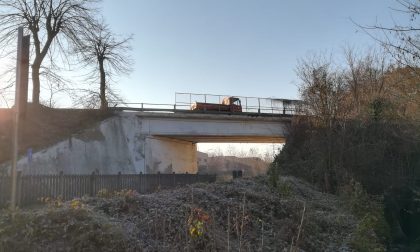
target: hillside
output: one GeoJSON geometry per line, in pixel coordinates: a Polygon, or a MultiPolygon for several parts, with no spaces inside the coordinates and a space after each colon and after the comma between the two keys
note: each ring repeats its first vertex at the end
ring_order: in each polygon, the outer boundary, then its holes
{"type": "Polygon", "coordinates": [[[261,177],[252,179],[242,179],[229,182],[193,185],[187,188],[157,192],[149,195],[139,195],[132,191],[122,192],[112,196],[108,192],[103,192],[95,198],[85,198],[63,203],[59,201],[47,200],[49,204],[33,209],[20,211],[13,222],[6,211],[0,213],[0,250],[13,251],[77,251],[83,248],[86,251],[186,251],[225,251],[229,248],[233,251],[243,250],[250,251],[281,251],[293,248],[297,251],[352,251],[351,245],[357,243],[358,219],[347,211],[341,200],[335,196],[321,193],[308,184],[292,177],[282,177],[282,186],[275,190],[268,186],[266,178],[261,177]]]}
{"type": "MultiPolygon", "coordinates": [[[[79,132],[110,116],[98,110],[82,109],[55,109],[44,107],[34,107],[29,104],[26,116],[21,119],[20,132],[19,153],[22,154],[26,153],[27,149],[31,148],[35,151],[44,148],[79,132]]],[[[0,109],[0,163],[4,162],[10,159],[11,149],[12,123],[13,113],[11,109],[0,109]]]]}

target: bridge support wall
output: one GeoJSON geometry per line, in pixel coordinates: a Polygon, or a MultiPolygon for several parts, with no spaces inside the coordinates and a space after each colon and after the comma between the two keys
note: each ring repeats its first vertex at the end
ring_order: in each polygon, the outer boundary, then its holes
{"type": "Polygon", "coordinates": [[[166,173],[170,173],[174,172],[178,173],[182,173],[186,172],[193,173],[197,172],[197,148],[196,144],[188,141],[184,141],[161,137],[148,137],[146,140],[146,146],[149,146],[146,150],[146,162],[145,173],[155,173],[159,172],[166,173]]]}

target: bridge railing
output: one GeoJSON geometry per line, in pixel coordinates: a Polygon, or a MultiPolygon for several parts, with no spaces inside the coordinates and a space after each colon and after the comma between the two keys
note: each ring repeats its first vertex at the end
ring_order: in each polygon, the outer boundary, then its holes
{"type": "MultiPolygon", "coordinates": [[[[223,98],[231,96],[227,95],[203,94],[191,93],[177,93],[175,95],[175,104],[143,103],[117,103],[109,102],[111,108],[113,107],[119,110],[149,111],[160,112],[173,112],[190,111],[193,103],[198,102],[205,103],[222,104],[223,98]]],[[[243,113],[258,114],[290,115],[301,114],[301,100],[296,100],[284,99],[255,97],[235,96],[240,99],[243,113]]]]}
{"type": "MultiPolygon", "coordinates": [[[[241,99],[242,111],[244,112],[251,113],[274,114],[286,114],[290,115],[299,114],[300,112],[301,101],[299,100],[284,99],[272,98],[250,97],[244,96],[233,96],[241,99]]],[[[207,94],[189,93],[184,93],[176,92],[175,95],[175,103],[177,106],[185,106],[189,107],[195,102],[221,104],[225,97],[230,97],[230,95],[207,94]]]]}

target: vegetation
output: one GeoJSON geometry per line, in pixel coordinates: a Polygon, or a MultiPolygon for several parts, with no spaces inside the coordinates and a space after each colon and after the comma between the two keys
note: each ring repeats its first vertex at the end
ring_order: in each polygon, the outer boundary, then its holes
{"type": "Polygon", "coordinates": [[[418,251],[420,244],[420,211],[418,205],[420,198],[418,192],[420,184],[420,102],[418,29],[419,1],[401,0],[402,12],[408,14],[411,23],[406,26],[384,27],[380,25],[365,27],[366,31],[382,44],[385,52],[368,51],[360,54],[350,47],[344,50],[345,65],[334,64],[334,58],[316,54],[300,61],[296,71],[301,80],[300,91],[304,104],[302,109],[305,115],[294,119],[290,128],[288,141],[271,166],[269,174],[273,185],[278,185],[279,175],[292,175],[303,178],[320,187],[324,191],[341,195],[349,208],[359,219],[357,227],[350,244],[356,251],[418,251]],[[383,32],[383,37],[377,36],[372,31],[383,32]]]}
{"type": "Polygon", "coordinates": [[[301,80],[300,92],[304,102],[302,110],[306,115],[294,119],[289,131],[288,141],[281,152],[276,158],[269,172],[272,183],[276,186],[279,175],[292,175],[303,178],[320,187],[323,191],[338,194],[351,190],[347,199],[354,214],[360,218],[357,231],[351,244],[358,251],[383,251],[387,248],[392,249],[406,249],[413,252],[418,246],[420,232],[410,225],[420,225],[420,212],[416,204],[420,197],[415,193],[418,189],[420,177],[420,118],[418,113],[420,104],[419,80],[416,68],[393,64],[381,53],[369,52],[359,57],[352,49],[345,49],[345,56],[348,63],[344,66],[335,65],[333,59],[318,55],[300,61],[296,71],[301,80]],[[374,200],[382,195],[383,199],[374,200]]]}
{"type": "Polygon", "coordinates": [[[171,251],[175,250],[206,251],[272,251],[280,250],[297,251],[330,251],[347,250],[351,240],[349,234],[355,232],[357,226],[356,217],[344,208],[337,207],[343,203],[338,197],[322,193],[316,190],[309,184],[294,178],[281,178],[281,183],[288,188],[287,196],[269,186],[266,178],[261,177],[252,179],[240,179],[230,182],[207,184],[196,184],[186,188],[158,192],[148,195],[140,195],[130,189],[116,193],[103,190],[94,198],[85,198],[64,202],[59,199],[43,198],[43,205],[20,211],[12,219],[9,211],[0,212],[0,250],[11,251],[147,251],[171,251]]]}

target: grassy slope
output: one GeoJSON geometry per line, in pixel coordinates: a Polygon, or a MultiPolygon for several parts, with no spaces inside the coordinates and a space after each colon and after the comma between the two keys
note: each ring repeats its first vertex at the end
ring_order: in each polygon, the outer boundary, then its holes
{"type": "MultiPolygon", "coordinates": [[[[35,151],[56,143],[76,133],[101,121],[111,114],[105,114],[98,110],[78,109],[55,109],[44,107],[33,107],[28,104],[28,109],[25,117],[21,119],[20,130],[20,139],[19,150],[20,154],[24,154],[29,147],[35,151]]],[[[4,162],[10,159],[12,128],[12,109],[0,109],[0,163],[4,162]]]]}
{"type": "Polygon", "coordinates": [[[103,193],[101,197],[74,200],[57,207],[52,204],[35,209],[21,211],[17,216],[15,221],[11,221],[7,212],[0,213],[0,250],[21,251],[47,250],[62,251],[77,251],[84,247],[88,251],[131,251],[135,250],[158,251],[226,251],[229,246],[232,252],[241,248],[247,251],[281,251],[285,248],[289,249],[292,242],[305,251],[350,251],[349,244],[352,235],[357,225],[357,219],[341,206],[342,202],[333,195],[320,193],[308,184],[294,178],[284,178],[280,188],[274,191],[268,186],[265,178],[257,178],[210,184],[198,184],[185,188],[158,192],[147,195],[138,195],[132,192],[127,192],[112,196],[103,193]],[[306,207],[299,240],[297,241],[304,203],[306,207]],[[193,228],[199,229],[202,233],[194,232],[193,228]],[[201,227],[196,220],[202,220],[201,227]]]}

